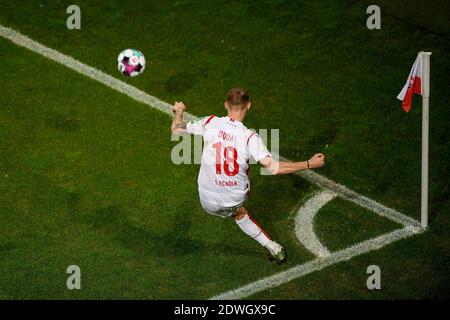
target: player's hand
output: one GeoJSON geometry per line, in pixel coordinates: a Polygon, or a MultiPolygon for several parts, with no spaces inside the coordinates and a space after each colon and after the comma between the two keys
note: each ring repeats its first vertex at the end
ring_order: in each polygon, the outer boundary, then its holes
{"type": "Polygon", "coordinates": [[[318,153],[316,154],[308,160],[309,162],[309,168],[318,168],[322,167],[325,163],[325,155],[322,154],[322,153],[318,153]]]}
{"type": "Polygon", "coordinates": [[[175,102],[174,106],[173,104],[172,110],[175,114],[177,112],[181,112],[185,111],[186,107],[184,103],[182,102],[175,102]]]}

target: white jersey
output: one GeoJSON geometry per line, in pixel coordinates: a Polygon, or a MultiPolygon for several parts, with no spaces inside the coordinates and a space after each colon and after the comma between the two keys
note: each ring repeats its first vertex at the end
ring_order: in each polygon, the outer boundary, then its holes
{"type": "Polygon", "coordinates": [[[259,135],[248,129],[243,123],[228,117],[216,117],[212,115],[199,120],[187,123],[187,132],[193,134],[202,135],[204,142],[201,165],[198,180],[199,191],[202,196],[207,198],[209,203],[216,204],[225,207],[231,207],[243,202],[249,194],[250,188],[250,183],[248,175],[250,157],[257,161],[262,159],[271,155],[259,135]]]}

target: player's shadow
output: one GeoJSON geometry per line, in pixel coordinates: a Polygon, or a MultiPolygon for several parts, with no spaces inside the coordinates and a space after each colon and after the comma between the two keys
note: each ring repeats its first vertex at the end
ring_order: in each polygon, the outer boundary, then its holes
{"type": "Polygon", "coordinates": [[[76,131],[80,129],[80,125],[81,119],[79,119],[73,114],[66,115],[59,113],[52,113],[47,117],[46,122],[49,127],[65,132],[69,132],[76,131]]]}
{"type": "MultiPolygon", "coordinates": [[[[130,250],[141,256],[153,256],[157,255],[164,256],[185,256],[200,251],[208,251],[205,253],[213,255],[218,253],[225,254],[232,256],[247,256],[264,257],[260,249],[247,246],[243,247],[237,243],[223,242],[215,243],[208,240],[209,239],[201,240],[193,239],[188,236],[192,223],[191,218],[185,211],[191,211],[186,204],[178,210],[176,210],[175,223],[168,229],[164,231],[154,229],[145,225],[138,225],[128,217],[127,208],[119,205],[112,205],[95,209],[90,212],[82,213],[78,206],[80,199],[79,195],[74,193],[69,193],[67,200],[68,210],[72,217],[84,224],[90,225],[94,228],[110,236],[116,241],[130,250]]],[[[220,228],[220,224],[216,227],[220,228]]],[[[239,233],[238,229],[235,233],[239,233]]]]}
{"type": "Polygon", "coordinates": [[[189,73],[183,73],[181,74],[177,74],[169,78],[166,82],[164,87],[167,92],[172,93],[178,93],[178,94],[186,91],[190,89],[196,81],[195,77],[193,74],[189,73]]]}
{"type": "MultiPolygon", "coordinates": [[[[242,246],[235,245],[227,243],[222,243],[220,244],[209,245],[213,252],[220,252],[221,254],[225,254],[231,256],[235,256],[237,257],[242,256],[247,258],[252,257],[265,259],[265,255],[266,253],[262,247],[251,247],[250,245],[242,246]]],[[[245,239],[249,242],[246,244],[250,244],[250,239],[245,239]]],[[[238,233],[242,231],[236,230],[235,232],[238,233]]]]}
{"type": "Polygon", "coordinates": [[[163,255],[161,256],[174,255],[180,256],[190,254],[204,247],[204,244],[200,241],[192,239],[186,236],[190,226],[190,220],[182,215],[178,217],[178,223],[174,225],[169,229],[165,231],[157,230],[153,230],[147,226],[137,225],[129,220],[126,211],[121,206],[115,205],[99,208],[90,213],[79,216],[81,222],[92,225],[96,230],[101,230],[126,247],[140,255],[150,256],[151,255],[163,255]]]}

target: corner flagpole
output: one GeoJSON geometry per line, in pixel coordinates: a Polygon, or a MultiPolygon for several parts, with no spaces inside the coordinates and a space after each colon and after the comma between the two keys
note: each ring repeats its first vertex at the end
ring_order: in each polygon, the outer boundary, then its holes
{"type": "Polygon", "coordinates": [[[428,171],[429,149],[429,109],[430,77],[430,58],[431,52],[420,52],[422,59],[422,72],[423,70],[422,78],[422,157],[421,180],[421,226],[426,229],[428,225],[428,181],[429,175],[428,171]]]}

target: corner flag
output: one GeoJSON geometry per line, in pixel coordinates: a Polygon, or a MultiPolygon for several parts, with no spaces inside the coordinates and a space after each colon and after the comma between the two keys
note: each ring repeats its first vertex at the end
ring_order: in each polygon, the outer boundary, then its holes
{"type": "Polygon", "coordinates": [[[402,100],[402,108],[406,111],[404,112],[409,112],[411,107],[413,95],[414,93],[418,94],[422,94],[421,84],[423,77],[422,57],[421,53],[418,53],[417,57],[413,65],[405,85],[397,97],[400,100],[402,100]]]}
{"type": "Polygon", "coordinates": [[[430,80],[430,58],[431,52],[424,52],[419,52],[411,70],[405,85],[397,97],[400,100],[402,100],[402,106],[406,113],[410,111],[413,95],[415,93],[422,95],[422,158],[421,183],[421,226],[425,228],[428,226],[428,165],[429,143],[429,102],[430,80]]]}

